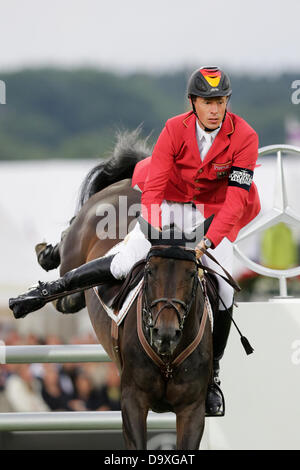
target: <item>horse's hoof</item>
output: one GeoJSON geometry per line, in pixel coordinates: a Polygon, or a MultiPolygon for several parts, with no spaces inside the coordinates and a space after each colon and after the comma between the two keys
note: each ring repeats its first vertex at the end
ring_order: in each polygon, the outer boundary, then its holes
{"type": "Polygon", "coordinates": [[[39,256],[42,251],[44,251],[47,246],[47,243],[45,242],[41,242],[43,243],[40,243],[35,246],[35,250],[37,257],[39,256]]]}
{"type": "Polygon", "coordinates": [[[45,301],[43,299],[35,298],[37,299],[29,298],[27,299],[21,296],[18,297],[9,299],[9,307],[13,312],[15,318],[18,319],[23,318],[28,314],[41,308],[45,305],[45,301]]]}
{"type": "Polygon", "coordinates": [[[57,253],[56,247],[54,247],[50,244],[44,243],[40,243],[35,246],[36,256],[37,254],[37,260],[39,264],[44,270],[48,272],[49,271],[57,268],[60,264],[60,258],[57,253]]]}
{"type": "Polygon", "coordinates": [[[80,292],[76,293],[70,294],[64,297],[52,301],[53,306],[55,307],[58,312],[65,314],[73,314],[78,312],[84,308],[86,307],[85,297],[84,292],[80,292]]]}

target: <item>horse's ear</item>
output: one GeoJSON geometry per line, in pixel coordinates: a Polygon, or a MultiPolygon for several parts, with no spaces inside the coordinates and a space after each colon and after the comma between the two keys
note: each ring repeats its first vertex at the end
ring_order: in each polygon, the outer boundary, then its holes
{"type": "Polygon", "coordinates": [[[208,218],[186,237],[185,234],[173,227],[162,232],[158,230],[153,226],[146,221],[143,217],[139,215],[137,219],[140,225],[140,227],[145,236],[153,245],[158,244],[165,244],[169,243],[174,245],[183,246],[190,245],[188,246],[194,249],[206,233],[214,217],[214,214],[208,218]]]}
{"type": "Polygon", "coordinates": [[[161,232],[155,228],[155,227],[150,224],[140,215],[137,218],[137,220],[140,226],[141,230],[145,236],[149,241],[154,240],[160,240],[161,238],[161,232]]]}
{"type": "Polygon", "coordinates": [[[214,214],[211,215],[211,216],[206,219],[205,218],[204,225],[204,235],[206,234],[209,228],[214,217],[214,214]]]}
{"type": "Polygon", "coordinates": [[[143,217],[139,215],[138,220],[141,229],[146,238],[150,241],[153,246],[158,245],[168,245],[185,246],[186,240],[183,232],[179,230],[174,226],[169,227],[160,231],[146,221],[143,217]]]}

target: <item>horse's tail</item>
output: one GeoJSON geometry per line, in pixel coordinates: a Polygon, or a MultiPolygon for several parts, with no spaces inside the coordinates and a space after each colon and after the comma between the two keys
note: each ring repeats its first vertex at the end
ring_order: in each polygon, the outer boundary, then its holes
{"type": "Polygon", "coordinates": [[[141,160],[152,154],[151,150],[148,146],[148,138],[144,139],[140,139],[141,125],[138,128],[131,132],[128,131],[118,132],[116,138],[116,144],[108,161],[100,163],[89,171],[81,186],[76,212],[78,212],[85,202],[94,194],[114,183],[127,178],[131,178],[136,164],[141,160]]]}

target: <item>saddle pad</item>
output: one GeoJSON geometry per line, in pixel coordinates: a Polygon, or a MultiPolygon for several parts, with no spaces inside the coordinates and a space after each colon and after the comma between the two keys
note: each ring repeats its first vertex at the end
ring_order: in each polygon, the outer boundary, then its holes
{"type": "Polygon", "coordinates": [[[138,295],[141,289],[143,282],[143,278],[128,294],[124,301],[120,310],[118,311],[115,310],[106,305],[99,294],[97,287],[94,287],[93,289],[99,300],[102,306],[107,313],[110,318],[119,326],[122,322],[130,308],[132,304],[138,295]]]}

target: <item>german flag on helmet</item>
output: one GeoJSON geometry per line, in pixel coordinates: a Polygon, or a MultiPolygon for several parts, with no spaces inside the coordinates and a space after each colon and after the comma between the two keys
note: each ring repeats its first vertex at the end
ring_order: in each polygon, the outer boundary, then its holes
{"type": "Polygon", "coordinates": [[[195,96],[199,96],[204,98],[224,96],[231,96],[232,92],[229,76],[223,71],[219,67],[213,66],[206,66],[200,68],[193,72],[189,80],[188,85],[188,97],[195,96]]]}
{"type": "Polygon", "coordinates": [[[221,77],[221,72],[218,68],[210,67],[208,68],[202,68],[200,69],[200,73],[203,75],[206,80],[212,87],[216,87],[219,85],[221,77]]]}

